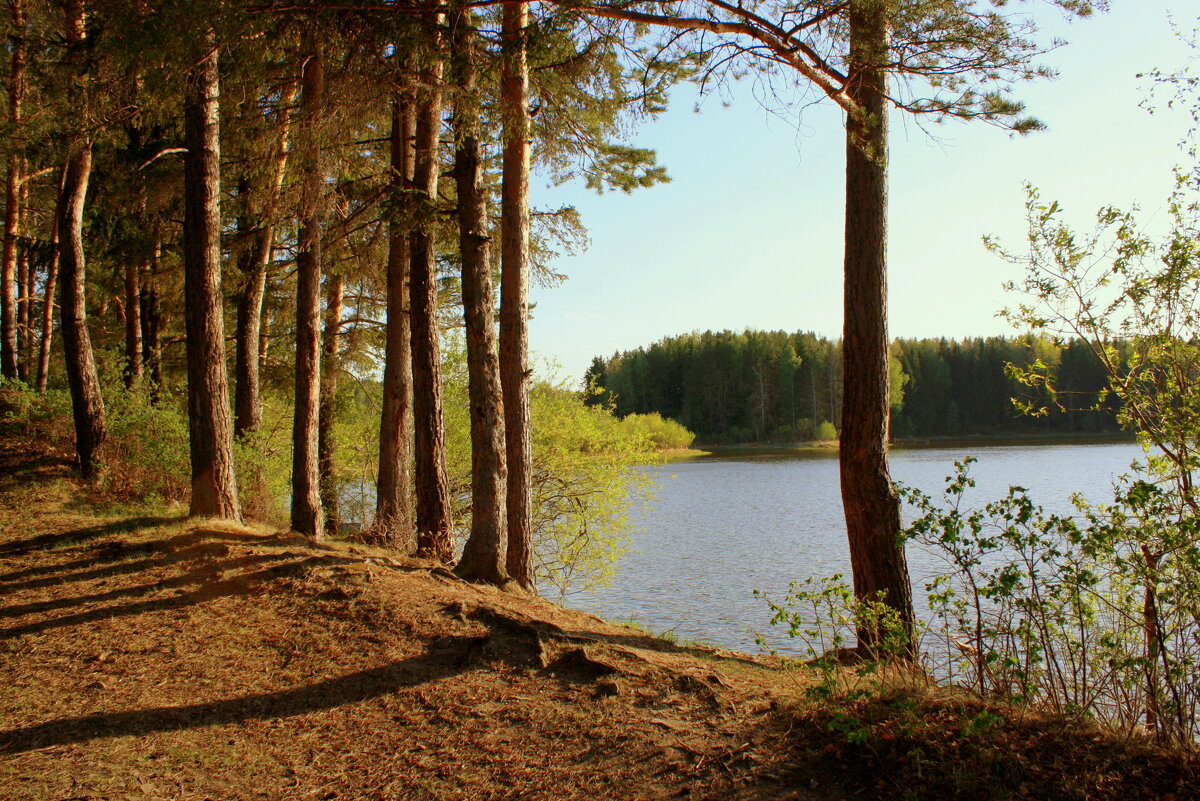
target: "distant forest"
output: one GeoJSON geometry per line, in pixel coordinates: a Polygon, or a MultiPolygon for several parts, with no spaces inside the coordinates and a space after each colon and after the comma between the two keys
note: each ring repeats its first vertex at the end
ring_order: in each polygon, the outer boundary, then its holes
{"type": "MultiPolygon", "coordinates": [[[[652,346],[594,359],[585,376],[589,404],[611,404],[618,415],[656,412],[684,424],[707,443],[816,440],[827,422],[840,430],[842,343],[806,332],[750,331],[693,333],[661,340],[652,346]]],[[[1093,410],[1099,392],[1108,384],[1104,369],[1082,340],[1060,345],[1032,338],[900,339],[891,347],[892,433],[895,439],[1106,434],[1120,431],[1113,409],[1093,410]],[[1042,407],[1049,405],[1044,389],[1027,386],[1006,375],[1006,363],[1026,366],[1038,359],[1054,369],[1061,404],[1069,408],[1034,417],[1020,413],[1012,399],[1042,407]]]]}

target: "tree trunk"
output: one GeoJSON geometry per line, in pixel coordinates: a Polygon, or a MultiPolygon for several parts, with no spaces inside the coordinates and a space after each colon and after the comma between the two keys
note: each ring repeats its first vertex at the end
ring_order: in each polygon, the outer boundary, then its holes
{"type": "Polygon", "coordinates": [[[161,317],[157,287],[157,278],[160,272],[161,246],[156,233],[156,240],[153,247],[148,273],[140,288],[139,303],[140,311],[143,371],[150,378],[149,396],[152,404],[157,404],[162,381],[161,364],[161,317]]]}
{"type": "MultiPolygon", "coordinates": [[[[31,262],[28,248],[19,248],[17,258],[17,290],[18,378],[28,385],[31,370],[33,366],[33,334],[34,296],[36,281],[36,271],[31,262]]],[[[20,189],[18,200],[20,212],[17,228],[23,231],[28,213],[28,182],[23,182],[20,189]]],[[[27,170],[27,164],[23,161],[21,169],[24,175],[27,170]]]]}
{"type": "Polygon", "coordinates": [[[462,291],[466,337],[472,453],[472,509],[471,530],[456,572],[466,579],[502,584],[508,578],[506,570],[506,470],[503,408],[496,346],[486,212],[486,198],[482,183],[482,149],[479,137],[479,113],[476,92],[476,46],[472,15],[458,9],[452,24],[452,63],[457,91],[452,121],[456,143],[454,174],[457,189],[462,291]]]}
{"type": "Polygon", "coordinates": [[[62,233],[60,265],[62,287],[61,322],[68,382],[71,394],[77,453],[81,473],[86,478],[93,477],[100,462],[97,452],[104,441],[106,432],[104,406],[86,320],[86,272],[82,233],[84,205],[90,176],[92,156],[90,141],[84,140],[73,143],[73,151],[66,161],[60,208],[59,228],[62,233]]]}
{"type": "MultiPolygon", "coordinates": [[[[17,296],[20,290],[17,280],[17,243],[20,214],[21,167],[23,162],[18,146],[10,155],[7,164],[5,227],[0,264],[0,374],[8,378],[17,378],[19,361],[17,307],[17,296]]],[[[11,0],[13,29],[18,32],[9,39],[12,49],[9,88],[9,112],[10,136],[19,137],[22,105],[25,87],[25,60],[26,46],[24,38],[26,17],[21,0],[11,0]]]]}
{"type": "Polygon", "coordinates": [[[295,410],[293,428],[293,467],[291,525],[294,530],[315,539],[322,539],[324,532],[324,519],[319,490],[318,438],[320,391],[320,312],[322,195],[321,146],[317,126],[322,114],[324,79],[322,43],[313,37],[310,43],[310,54],[304,64],[302,74],[302,118],[299,147],[301,186],[297,261],[297,285],[295,385],[295,410]]]}
{"type": "MultiPolygon", "coordinates": [[[[407,220],[403,222],[394,217],[389,221],[388,238],[386,338],[377,487],[376,529],[379,536],[396,544],[406,542],[412,531],[409,466],[412,456],[410,447],[411,435],[409,424],[413,393],[410,308],[409,291],[411,252],[408,232],[411,227],[407,220]]],[[[391,135],[391,181],[394,198],[400,199],[413,178],[413,127],[415,123],[411,93],[404,92],[395,99],[392,106],[391,135]]]]}
{"type": "Polygon", "coordinates": [[[215,48],[185,76],[184,117],[186,153],[184,161],[184,280],[189,425],[192,479],[191,515],[240,519],[232,449],[232,425],[228,399],[221,286],[220,241],[221,230],[220,199],[219,96],[217,53],[215,48]]]}
{"type": "Polygon", "coordinates": [[[125,267],[125,359],[124,380],[126,388],[131,390],[140,382],[142,375],[142,354],[140,300],[141,295],[140,280],[141,266],[135,262],[128,262],[125,267]]]}
{"type": "MultiPolygon", "coordinates": [[[[87,324],[86,301],[86,263],[83,245],[83,215],[92,163],[92,142],[84,136],[74,134],[69,139],[59,204],[60,266],[62,286],[61,319],[67,377],[71,395],[77,454],[82,475],[91,478],[102,461],[98,452],[106,436],[104,405],[87,324]]],[[[68,59],[74,62],[82,48],[86,33],[84,22],[85,10],[82,0],[68,0],[66,5],[65,38],[68,44],[68,59]]],[[[86,82],[82,78],[71,90],[73,100],[86,107],[86,82]]]]}
{"type": "Polygon", "coordinates": [[[63,215],[63,204],[65,200],[65,185],[66,169],[60,170],[59,191],[54,216],[52,221],[50,242],[51,250],[43,298],[40,345],[36,384],[38,393],[44,393],[47,385],[52,342],[55,294],[61,256],[60,239],[60,221],[63,215]]]}
{"type": "Polygon", "coordinates": [[[257,194],[252,186],[247,202],[253,209],[247,216],[252,229],[246,232],[251,239],[238,262],[244,281],[237,303],[235,411],[234,432],[236,438],[246,437],[259,429],[262,418],[260,376],[263,303],[268,269],[274,244],[275,217],[287,164],[290,129],[289,107],[295,99],[296,89],[293,82],[280,98],[279,137],[275,145],[273,172],[266,196],[259,209],[254,209],[257,194]]]}
{"type": "Polygon", "coordinates": [[[505,50],[501,78],[501,100],[504,146],[502,160],[501,242],[500,375],[502,384],[507,467],[507,488],[506,497],[508,542],[506,564],[509,575],[528,591],[535,590],[531,524],[531,463],[528,348],[529,209],[530,129],[528,71],[525,40],[529,6],[523,1],[502,6],[502,37],[505,50]]]}
{"type": "MultiPolygon", "coordinates": [[[[843,390],[840,447],[841,484],[856,597],[864,601],[882,601],[896,610],[909,637],[909,648],[915,647],[911,590],[901,532],[900,506],[890,478],[887,461],[889,394],[886,272],[887,140],[886,76],[881,66],[889,51],[886,5],[878,0],[852,1],[849,14],[851,39],[848,93],[861,109],[847,118],[846,215],[845,229],[843,390]]],[[[860,625],[859,644],[872,649],[882,644],[880,631],[860,625]]]]}
{"type": "Polygon", "coordinates": [[[323,344],[323,360],[321,368],[322,384],[320,394],[318,436],[320,494],[325,516],[325,533],[335,536],[340,529],[340,511],[336,464],[336,441],[335,436],[336,396],[339,367],[339,331],[343,313],[344,281],[341,275],[330,275],[327,280],[328,292],[323,344]]]}
{"type": "MultiPolygon", "coordinates": [[[[22,292],[24,284],[17,279],[17,239],[19,234],[21,201],[21,168],[23,161],[18,149],[14,149],[8,160],[6,189],[5,229],[0,270],[0,374],[14,379],[20,375],[18,303],[17,298],[22,292]]],[[[16,0],[11,4],[14,29],[20,33],[10,39],[12,50],[9,90],[9,120],[13,133],[19,135],[22,102],[24,94],[25,52],[24,30],[26,25],[26,17],[21,0],[16,0]]]]}
{"type": "Polygon", "coordinates": [[[440,164],[439,143],[441,128],[441,62],[434,62],[422,83],[416,119],[414,183],[426,206],[426,212],[410,236],[410,291],[415,483],[415,525],[417,533],[417,555],[447,563],[453,559],[453,551],[441,387],[436,262],[436,248],[432,230],[432,209],[437,200],[440,164]]]}
{"type": "Polygon", "coordinates": [[[252,251],[242,265],[243,285],[237,297],[237,317],[236,328],[234,437],[241,439],[257,431],[261,424],[262,414],[259,361],[259,349],[263,301],[265,293],[267,261],[257,258],[260,247],[270,254],[270,232],[266,234],[267,242],[262,232],[255,232],[252,251]]]}

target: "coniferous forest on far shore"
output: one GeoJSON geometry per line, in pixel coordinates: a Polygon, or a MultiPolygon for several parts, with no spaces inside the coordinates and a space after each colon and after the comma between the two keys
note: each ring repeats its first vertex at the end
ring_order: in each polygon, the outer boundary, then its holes
{"type": "MultiPolygon", "coordinates": [[[[611,406],[618,416],[657,413],[680,422],[706,444],[832,440],[841,426],[842,342],[801,331],[698,332],[665,338],[649,346],[594,359],[583,381],[591,390],[588,403],[611,406]]],[[[1109,435],[1122,431],[1116,416],[1117,401],[1106,393],[1109,378],[1102,363],[1084,340],[1053,341],[1034,337],[991,337],[961,339],[896,339],[890,354],[891,430],[895,440],[956,438],[1055,437],[1109,435]],[[1015,376],[1009,365],[1026,370],[1038,363],[1052,368],[1056,377],[1053,389],[1015,376]]]]}

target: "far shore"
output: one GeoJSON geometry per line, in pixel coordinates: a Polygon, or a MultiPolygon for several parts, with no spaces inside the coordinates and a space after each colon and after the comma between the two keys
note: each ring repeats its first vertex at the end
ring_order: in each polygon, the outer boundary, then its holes
{"type": "MultiPolygon", "coordinates": [[[[1127,432],[1086,433],[978,434],[968,434],[940,437],[916,438],[894,438],[889,447],[896,448],[950,447],[961,444],[986,445],[1071,444],[1091,444],[1136,442],[1135,436],[1127,432]]],[[[697,443],[690,449],[683,449],[666,452],[672,458],[684,458],[706,455],[753,451],[837,451],[838,440],[817,440],[813,441],[726,443],[697,443]]]]}

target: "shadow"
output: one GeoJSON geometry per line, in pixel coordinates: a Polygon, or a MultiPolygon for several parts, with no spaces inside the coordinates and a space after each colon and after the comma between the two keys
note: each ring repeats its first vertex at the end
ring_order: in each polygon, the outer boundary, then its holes
{"type": "Polygon", "coordinates": [[[177,517],[149,517],[129,518],[53,534],[44,534],[24,540],[11,541],[0,546],[0,555],[20,555],[36,549],[49,549],[69,544],[75,544],[115,534],[127,533],[140,529],[181,522],[186,519],[185,515],[177,517]]]}
{"type": "MultiPolygon", "coordinates": [[[[224,561],[211,561],[183,574],[148,584],[122,587],[91,595],[56,599],[0,608],[0,618],[14,617],[130,597],[142,596],[152,592],[212,581],[226,571],[242,569],[287,558],[282,554],[266,554],[242,557],[224,561]]],[[[142,569],[170,564],[170,560],[146,560],[140,563],[133,563],[142,569]]]]}
{"type": "Polygon", "coordinates": [[[18,729],[0,732],[0,754],[11,754],[104,738],[134,736],[258,720],[284,719],[368,700],[461,672],[463,667],[429,651],[422,655],[292,689],[184,706],[165,707],[60,719],[18,729]]]}
{"type": "Polygon", "coordinates": [[[679,645],[648,634],[606,634],[562,629],[563,634],[572,639],[589,641],[672,654],[686,655],[705,660],[731,661],[766,669],[769,667],[750,655],[716,647],[679,645]]]}
{"type": "MultiPolygon", "coordinates": [[[[310,557],[247,574],[242,574],[223,580],[207,582],[194,590],[171,598],[149,600],[136,603],[104,607],[75,614],[0,630],[0,640],[46,631],[52,629],[120,617],[131,616],[153,611],[179,609],[219,597],[251,594],[255,585],[276,578],[301,574],[310,566],[342,563],[327,557],[310,557]]],[[[165,586],[157,583],[154,588],[165,586]]]]}
{"type": "Polygon", "coordinates": [[[95,547],[96,555],[64,564],[33,567],[0,575],[0,579],[6,591],[31,589],[130,573],[146,568],[190,559],[223,555],[224,545],[219,540],[235,543],[270,544],[264,538],[252,535],[220,531],[193,531],[163,540],[132,544],[122,541],[101,543],[95,547]],[[145,559],[118,565],[111,564],[139,555],[169,553],[168,558],[145,559]],[[45,577],[17,583],[10,583],[17,579],[40,575],[45,577]],[[69,572],[91,567],[96,569],[78,573],[69,572]]]}

